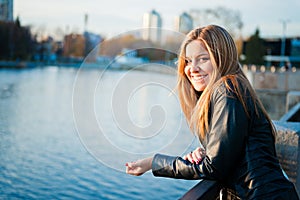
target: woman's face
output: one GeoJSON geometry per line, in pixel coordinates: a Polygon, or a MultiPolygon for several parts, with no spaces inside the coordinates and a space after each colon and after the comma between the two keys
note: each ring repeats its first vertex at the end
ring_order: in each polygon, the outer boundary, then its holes
{"type": "Polygon", "coordinates": [[[184,70],[186,75],[190,81],[196,91],[203,91],[206,87],[211,79],[211,75],[213,71],[213,67],[211,62],[209,53],[201,42],[197,40],[193,40],[193,41],[189,43],[186,47],[186,65],[184,70]]]}

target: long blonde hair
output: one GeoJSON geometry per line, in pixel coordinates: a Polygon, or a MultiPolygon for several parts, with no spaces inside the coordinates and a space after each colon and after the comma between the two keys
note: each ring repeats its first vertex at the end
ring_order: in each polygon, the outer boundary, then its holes
{"type": "Polygon", "coordinates": [[[228,32],[222,27],[215,25],[210,25],[208,26],[194,29],[187,35],[185,41],[182,43],[178,60],[178,81],[177,88],[182,109],[193,132],[198,134],[202,140],[204,139],[206,134],[209,129],[209,116],[210,98],[214,90],[223,83],[228,90],[232,90],[242,104],[248,117],[250,117],[247,108],[246,91],[250,96],[254,103],[255,112],[259,117],[258,108],[259,107],[270,123],[273,135],[275,136],[275,130],[269,117],[263,106],[257,97],[253,88],[243,72],[239,63],[237,51],[234,41],[228,32]],[[209,82],[199,98],[199,93],[195,90],[185,74],[184,70],[186,65],[185,59],[186,55],[186,47],[192,40],[197,40],[201,42],[208,52],[213,66],[213,71],[209,82]],[[243,84],[243,88],[240,88],[240,84],[243,84]],[[232,87],[227,83],[231,82],[232,87]]]}

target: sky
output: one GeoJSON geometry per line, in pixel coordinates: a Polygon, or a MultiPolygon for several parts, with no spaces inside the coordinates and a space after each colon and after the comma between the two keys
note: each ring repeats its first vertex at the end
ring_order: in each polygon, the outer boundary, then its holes
{"type": "Polygon", "coordinates": [[[68,33],[82,33],[84,29],[84,15],[88,14],[87,30],[108,37],[113,37],[119,34],[141,28],[143,26],[142,22],[143,14],[154,9],[161,14],[164,29],[174,30],[174,18],[184,12],[188,12],[192,9],[205,9],[209,8],[214,9],[220,6],[240,12],[241,18],[244,25],[242,29],[242,36],[247,37],[253,34],[258,27],[261,37],[282,37],[283,33],[283,22],[286,22],[286,28],[285,35],[288,37],[300,36],[300,0],[202,0],[104,0],[43,0],[39,1],[33,0],[14,0],[14,17],[19,16],[22,25],[31,26],[32,31],[41,35],[45,35],[49,34],[58,37],[68,33]]]}

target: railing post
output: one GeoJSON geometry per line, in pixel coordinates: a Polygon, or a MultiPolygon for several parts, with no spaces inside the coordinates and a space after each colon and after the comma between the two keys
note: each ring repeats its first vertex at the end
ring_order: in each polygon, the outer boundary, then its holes
{"type": "Polygon", "coordinates": [[[216,199],[219,195],[220,190],[221,188],[220,184],[213,180],[201,180],[201,181],[186,193],[179,199],[184,200],[209,200],[216,199]]]}

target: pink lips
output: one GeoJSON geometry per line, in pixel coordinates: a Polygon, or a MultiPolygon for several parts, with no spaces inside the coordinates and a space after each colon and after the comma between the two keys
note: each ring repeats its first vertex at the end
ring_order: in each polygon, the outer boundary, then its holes
{"type": "Polygon", "coordinates": [[[191,75],[191,79],[196,82],[201,81],[206,77],[207,77],[207,73],[206,75],[195,75],[197,76],[191,75]]]}

